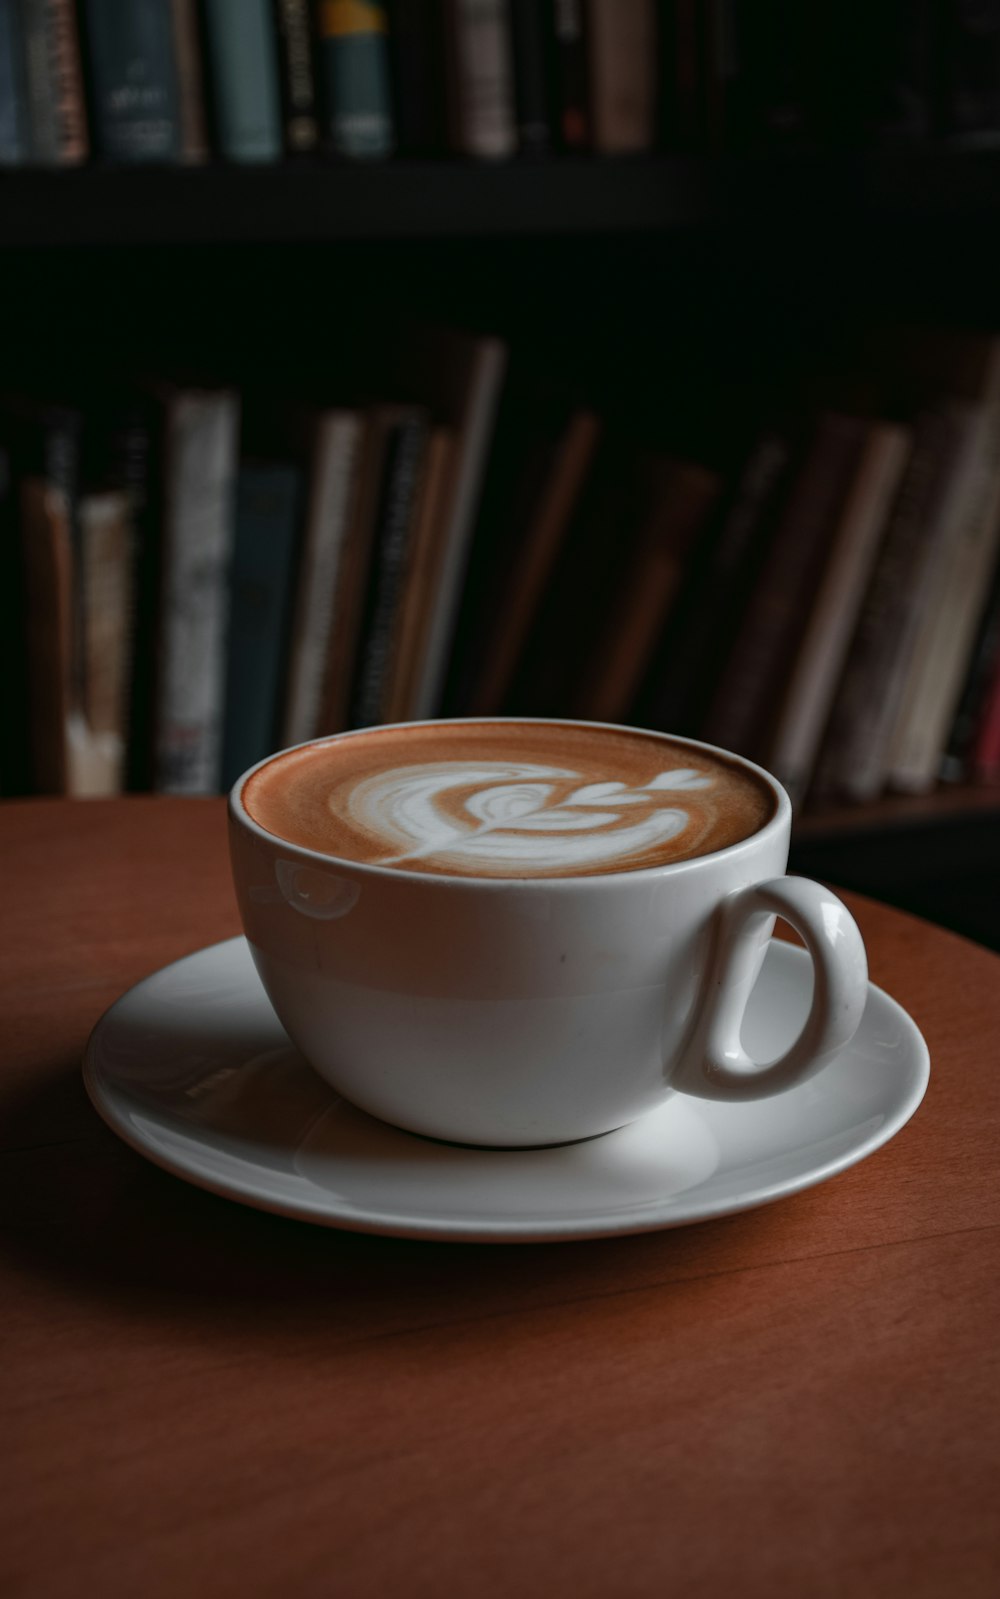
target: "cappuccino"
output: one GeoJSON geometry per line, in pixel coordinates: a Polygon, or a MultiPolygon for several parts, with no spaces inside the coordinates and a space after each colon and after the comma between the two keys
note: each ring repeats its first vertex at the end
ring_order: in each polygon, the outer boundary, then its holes
{"type": "Polygon", "coordinates": [[[519,721],[435,723],[367,730],[299,748],[274,757],[250,776],[241,793],[246,812],[266,831],[289,842],[332,857],[428,874],[484,878],[517,878],[590,876],[656,867],[715,852],[755,834],[775,814],[776,798],[768,783],[737,762],[656,734],[584,724],[519,721]]]}

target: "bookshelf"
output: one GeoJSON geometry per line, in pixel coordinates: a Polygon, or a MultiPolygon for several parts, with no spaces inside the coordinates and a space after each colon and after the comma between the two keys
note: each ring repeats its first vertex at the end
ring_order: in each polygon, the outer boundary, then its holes
{"type": "Polygon", "coordinates": [[[554,158],[493,163],[445,159],[364,164],[303,159],[274,166],[209,165],[192,169],[88,167],[76,171],[0,171],[0,248],[73,247],[529,237],[656,233],[675,229],[751,227],[786,232],[790,223],[832,236],[845,226],[933,225],[948,222],[990,224],[1000,219],[1000,149],[958,151],[932,148],[854,152],[793,151],[749,154],[554,158]]]}
{"type": "MultiPolygon", "coordinates": [[[[865,148],[823,147],[804,139],[787,147],[616,155],[562,153],[487,162],[453,155],[362,162],[302,155],[273,165],[111,167],[97,160],[72,170],[0,170],[0,253],[6,293],[0,320],[7,385],[14,390],[51,372],[53,393],[87,394],[97,374],[181,370],[260,391],[320,393],[343,361],[344,344],[393,320],[438,322],[497,336],[549,366],[642,447],[667,435],[680,454],[697,454],[711,437],[720,392],[766,391],[771,369],[824,364],[861,328],[894,319],[994,329],[1000,249],[1000,147],[960,148],[936,138],[865,148]]],[[[1000,791],[958,786],[913,800],[890,796],[859,808],[807,810],[796,825],[796,858],[847,884],[905,902],[900,884],[926,879],[930,915],[949,873],[966,882],[970,836],[990,863],[989,835],[1000,816],[1000,791]],[[875,868],[880,851],[901,864],[888,889],[875,868]]],[[[732,445],[720,426],[714,470],[732,471],[732,445]]]]}

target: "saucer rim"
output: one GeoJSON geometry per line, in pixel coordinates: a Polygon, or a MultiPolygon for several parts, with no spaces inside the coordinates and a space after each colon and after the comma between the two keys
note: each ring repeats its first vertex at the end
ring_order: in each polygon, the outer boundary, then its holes
{"type": "MultiPolygon", "coordinates": [[[[420,1218],[411,1211],[354,1210],[342,1200],[303,1198],[289,1201],[260,1192],[260,1188],[237,1176],[220,1182],[182,1158],[171,1158],[137,1135],[127,1117],[116,1109],[115,1097],[102,1078],[99,1058],[103,1036],[114,1024],[116,1011],[151,981],[220,950],[248,942],[242,934],[200,948],[159,967],[134,983],[104,1012],[90,1033],[82,1059],[82,1078],[89,1100],[105,1124],[129,1148],[156,1167],[214,1196],[284,1218],[355,1233],[432,1242],[511,1244],[589,1241],[690,1226],[757,1209],[816,1187],[863,1161],[893,1139],[913,1117],[925,1097],[930,1078],[930,1054],[920,1029],[902,1005],[869,979],[867,988],[888,1011],[911,1046],[908,1088],[899,1095],[879,1126],[844,1152],[796,1176],[748,1190],[744,1195],[700,1203],[691,1213],[669,1214],[662,1201],[626,1211],[618,1221],[598,1212],[575,1221],[569,1218],[550,1228],[531,1218],[420,1218]]],[[[771,939],[769,955],[778,950],[777,960],[794,965],[810,960],[805,950],[786,941],[771,939]]],[[[512,1151],[485,1150],[499,1159],[512,1151]]],[[[418,1137],[402,1129],[393,1129],[405,1137],[418,1137]]],[[[267,1167],[256,1168],[267,1176],[267,1167]]]]}

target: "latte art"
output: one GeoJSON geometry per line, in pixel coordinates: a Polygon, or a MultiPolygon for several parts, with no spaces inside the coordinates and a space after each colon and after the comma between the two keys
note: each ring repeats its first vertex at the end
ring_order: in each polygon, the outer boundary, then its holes
{"type": "Polygon", "coordinates": [[[419,873],[496,878],[570,877],[622,872],[669,864],[723,849],[757,832],[775,814],[775,794],[767,782],[737,760],[661,735],[584,723],[495,721],[430,723],[360,731],[284,752],[257,769],[242,786],[242,803],[252,819],[270,833],[321,855],[419,873]]]}
{"type": "Polygon", "coordinates": [[[660,772],[642,789],[631,789],[622,781],[585,782],[566,794],[566,784],[580,785],[582,775],[569,769],[512,763],[477,764],[455,761],[392,769],[357,785],[349,800],[350,817],[371,838],[381,838],[399,851],[382,857],[381,864],[398,865],[433,858],[444,864],[535,875],[623,860],[676,837],[689,823],[688,811],[668,803],[668,796],[687,789],[710,787],[713,779],[690,768],[660,772]]]}

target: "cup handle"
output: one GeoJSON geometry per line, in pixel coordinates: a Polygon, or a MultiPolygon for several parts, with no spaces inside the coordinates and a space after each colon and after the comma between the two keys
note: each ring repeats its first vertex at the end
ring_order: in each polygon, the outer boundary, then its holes
{"type": "Polygon", "coordinates": [[[810,879],[788,876],[759,883],[733,893],[720,907],[716,939],[700,1017],[681,1072],[674,1078],[674,1087],[700,1097],[722,1100],[752,1100],[776,1094],[815,1075],[852,1039],[860,1023],[867,999],[867,960],[861,934],[850,912],[832,892],[810,879]],[[801,937],[814,965],[814,991],[810,1013],[797,1039],[783,1055],[769,1063],[754,1062],[741,1046],[741,1024],[760,963],[759,924],[773,914],[783,918],[801,937]]]}

